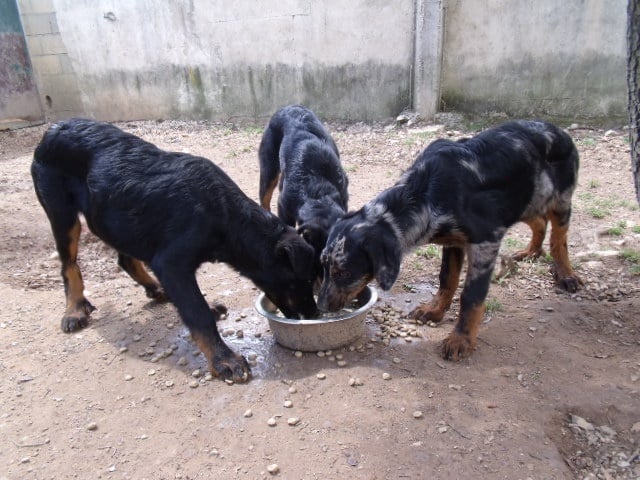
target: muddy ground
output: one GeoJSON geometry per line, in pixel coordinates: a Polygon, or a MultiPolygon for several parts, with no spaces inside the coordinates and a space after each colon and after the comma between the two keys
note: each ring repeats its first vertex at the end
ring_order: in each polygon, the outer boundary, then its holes
{"type": "MultiPolygon", "coordinates": [[[[198,272],[199,281],[210,302],[221,301],[229,307],[229,317],[218,325],[234,349],[256,359],[251,383],[230,385],[205,377],[206,361],[191,342],[172,305],[156,305],[117,267],[115,253],[85,231],[79,250],[88,297],[97,308],[87,329],[68,335],[59,330],[64,306],[63,288],[48,222],[34,195],[29,170],[32,153],[46,126],[0,133],[0,379],[0,479],[207,479],[212,478],[361,479],[484,478],[491,479],[640,478],[640,216],[633,189],[626,131],[576,127],[570,130],[580,151],[582,161],[569,240],[570,257],[586,288],[574,295],[555,291],[546,258],[523,264],[491,285],[478,348],[473,357],[455,364],[441,359],[437,348],[457,317],[457,298],[444,323],[436,328],[406,323],[417,335],[382,341],[380,324],[369,315],[366,339],[322,357],[310,352],[299,357],[275,343],[266,321],[254,313],[255,287],[222,264],[207,264],[198,272]],[[300,420],[294,427],[286,423],[294,416],[300,420]]],[[[478,128],[480,124],[418,125],[329,125],[350,178],[351,208],[357,208],[396,179],[434,137],[457,137],[478,128]]],[[[258,177],[257,149],[263,126],[164,121],[123,123],[119,126],[165,148],[205,156],[220,165],[253,199],[257,199],[258,177]]],[[[399,280],[377,303],[405,313],[436,291],[440,251],[425,246],[406,256],[399,280]]],[[[502,246],[505,254],[524,247],[529,230],[521,224],[510,231],[502,246]]]]}

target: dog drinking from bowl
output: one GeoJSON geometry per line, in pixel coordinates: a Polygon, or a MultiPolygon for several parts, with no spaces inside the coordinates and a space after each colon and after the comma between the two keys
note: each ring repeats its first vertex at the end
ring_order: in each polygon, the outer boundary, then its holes
{"type": "Polygon", "coordinates": [[[314,280],[314,250],[292,228],[248,198],[224,172],[209,160],[183,153],[167,152],[110,124],[80,119],[73,119],[55,124],[48,129],[36,150],[31,168],[36,194],[49,219],[61,263],[67,308],[61,322],[62,331],[71,332],[87,325],[90,314],[94,308],[84,295],[82,276],[77,261],[81,227],[79,213],[83,215],[90,230],[118,252],[118,263],[135,281],[144,287],[148,297],[173,302],[196,343],[208,360],[212,373],[226,380],[245,381],[251,376],[248,362],[225,344],[216,327],[217,320],[226,309],[220,306],[210,309],[196,281],[196,270],[204,261],[224,262],[254,282],[287,317],[315,317],[317,312],[312,287],[314,280]],[[158,280],[154,279],[144,267],[149,265],[158,280]]]}
{"type": "Polygon", "coordinates": [[[268,210],[276,185],[280,186],[277,207],[278,216],[287,224],[295,228],[314,249],[316,253],[316,271],[321,279],[320,254],[326,243],[329,230],[335,222],[344,216],[348,207],[348,178],[341,164],[338,149],[333,139],[322,123],[310,109],[300,105],[289,105],[278,110],[271,118],[264,132],[259,148],[260,177],[259,184],[259,197],[261,205],[268,210]]]}
{"type": "Polygon", "coordinates": [[[571,198],[576,185],[579,162],[578,153],[570,136],[558,127],[542,121],[512,121],[460,141],[436,140],[425,149],[395,185],[381,193],[357,211],[348,214],[333,226],[321,256],[324,273],[317,306],[323,311],[339,310],[375,279],[382,289],[389,290],[398,277],[403,255],[420,244],[434,243],[443,245],[439,290],[431,301],[421,304],[411,314],[412,318],[440,323],[451,303],[458,284],[463,262],[467,256],[467,272],[460,300],[460,313],[455,329],[442,343],[442,356],[453,361],[470,355],[476,346],[478,330],[485,308],[485,300],[502,238],[509,227],[520,221],[530,225],[532,235],[529,247],[513,256],[517,259],[540,256],[548,222],[551,223],[550,249],[553,260],[553,272],[557,285],[568,292],[574,292],[583,284],[570,265],[567,246],[567,235],[571,212],[571,198]]]}

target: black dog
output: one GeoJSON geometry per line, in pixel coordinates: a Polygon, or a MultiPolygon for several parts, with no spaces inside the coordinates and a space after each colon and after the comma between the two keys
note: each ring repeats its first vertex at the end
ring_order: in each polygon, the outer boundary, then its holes
{"type": "Polygon", "coordinates": [[[279,182],[278,215],[288,225],[296,227],[305,240],[314,247],[316,254],[318,275],[322,275],[319,260],[320,254],[325,245],[329,230],[334,223],[346,214],[348,199],[348,179],[341,165],[338,149],[333,139],[313,112],[303,106],[291,105],[279,109],[271,118],[263,135],[259,150],[260,173],[259,197],[262,206],[269,211],[274,188],[279,182]]]}
{"type": "Polygon", "coordinates": [[[447,359],[458,359],[470,354],[475,347],[478,329],[484,312],[484,304],[501,241],[508,228],[519,221],[527,222],[533,233],[528,250],[516,254],[517,259],[540,254],[548,220],[552,226],[550,245],[556,282],[564,291],[575,292],[582,283],[570,266],[567,248],[567,234],[571,211],[571,197],[576,185],[579,159],[577,151],[569,135],[551,124],[531,121],[514,121],[486,131],[472,138],[459,141],[437,140],[427,147],[394,186],[384,191],[358,211],[349,214],[332,228],[322,258],[324,277],[318,300],[320,310],[337,311],[355,297],[374,277],[383,290],[389,290],[398,276],[403,254],[420,243],[432,242],[443,245],[439,290],[432,301],[418,306],[411,314],[414,318],[439,322],[450,305],[457,286],[465,254],[468,258],[467,276],[462,293],[459,320],[454,330],[443,343],[442,354],[447,359]]]}
{"type": "Polygon", "coordinates": [[[79,119],[54,124],[45,134],[35,153],[31,169],[37,196],[49,219],[61,261],[67,306],[61,325],[63,331],[70,332],[86,326],[93,307],[84,296],[82,276],[76,261],[81,228],[78,214],[82,212],[91,231],[118,251],[120,266],[137,282],[143,286],[149,298],[172,301],[201,351],[206,355],[213,375],[236,381],[246,381],[250,375],[249,366],[243,357],[232,352],[220,337],[215,323],[225,307],[209,308],[196,282],[196,269],[205,261],[225,262],[250,279],[289,317],[313,317],[317,311],[312,291],[314,251],[293,229],[249,199],[223,171],[207,159],[186,154],[167,152],[109,124],[79,119]],[[143,262],[149,265],[159,283],[146,272],[143,262]]]}

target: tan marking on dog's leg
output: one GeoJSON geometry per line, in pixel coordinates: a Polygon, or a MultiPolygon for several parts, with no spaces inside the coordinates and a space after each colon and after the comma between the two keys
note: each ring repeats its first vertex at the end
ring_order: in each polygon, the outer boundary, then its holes
{"type": "Polygon", "coordinates": [[[532,235],[528,247],[513,254],[512,258],[517,261],[525,259],[534,259],[544,255],[543,242],[546,234],[547,222],[547,218],[543,216],[539,216],[523,221],[530,227],[532,235]]]}
{"type": "Polygon", "coordinates": [[[459,282],[462,267],[463,257],[457,257],[452,254],[449,263],[449,270],[433,299],[426,303],[420,305],[413,310],[410,314],[412,318],[426,322],[430,321],[438,323],[444,318],[444,314],[448,310],[450,306],[459,282]]]}
{"type": "Polygon", "coordinates": [[[158,281],[150,275],[144,265],[140,260],[121,254],[120,253],[118,265],[127,272],[132,279],[144,287],[148,298],[151,298],[161,302],[169,300],[158,281]]]}
{"type": "Polygon", "coordinates": [[[88,322],[88,316],[95,308],[84,298],[84,285],[80,269],[77,263],[78,249],[81,230],[81,225],[78,219],[69,232],[69,242],[67,254],[63,261],[62,270],[62,274],[64,282],[66,299],[66,309],[61,326],[63,331],[68,332],[73,331],[85,326],[88,322]]]}
{"type": "Polygon", "coordinates": [[[273,193],[278,183],[279,176],[278,174],[268,186],[262,197],[260,201],[261,206],[268,211],[271,211],[271,202],[273,193]]]}
{"type": "Polygon", "coordinates": [[[444,359],[456,361],[469,356],[476,348],[479,329],[485,310],[485,304],[474,305],[468,312],[461,312],[458,323],[455,328],[442,343],[442,355],[444,359]]]}
{"type": "Polygon", "coordinates": [[[551,255],[554,261],[553,272],[556,283],[560,288],[572,293],[578,290],[583,284],[582,280],[576,275],[571,266],[568,254],[567,240],[569,223],[561,224],[557,215],[552,212],[548,212],[551,223],[551,227],[550,245],[551,255]]]}

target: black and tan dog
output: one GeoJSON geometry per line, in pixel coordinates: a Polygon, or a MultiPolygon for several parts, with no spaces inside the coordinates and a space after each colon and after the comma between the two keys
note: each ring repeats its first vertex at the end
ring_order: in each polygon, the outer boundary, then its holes
{"type": "Polygon", "coordinates": [[[269,211],[274,188],[279,184],[278,215],[288,225],[295,227],[307,242],[313,246],[316,251],[318,276],[322,276],[319,261],[320,254],[325,245],[329,230],[336,221],[344,216],[348,207],[348,178],[341,165],[338,149],[333,139],[313,112],[307,108],[299,105],[291,105],[279,109],[271,118],[264,132],[259,149],[260,174],[259,195],[261,205],[269,211]]]}
{"type": "Polygon", "coordinates": [[[148,297],[160,300],[171,299],[196,343],[208,360],[212,373],[225,379],[244,381],[250,377],[249,366],[243,357],[232,352],[219,335],[216,322],[225,307],[209,308],[196,282],[196,269],[205,261],[217,261],[227,263],[255,283],[287,317],[313,317],[317,311],[312,291],[314,251],[293,229],[249,199],[223,171],[207,159],[180,153],[166,152],[137,137],[108,124],[78,118],[53,125],[45,134],[35,153],[31,170],[37,196],[49,219],[61,261],[66,300],[66,310],[61,323],[63,331],[70,332],[86,326],[93,307],[83,294],[83,282],[77,259],[81,227],[79,213],[83,214],[91,231],[118,252],[119,264],[133,279],[144,287],[148,297]],[[144,264],[149,265],[159,282],[146,271],[144,264]]]}
{"type": "Polygon", "coordinates": [[[579,161],[577,151],[569,135],[551,124],[537,121],[513,121],[460,141],[437,140],[427,147],[394,186],[384,191],[358,211],[350,213],[333,227],[322,255],[324,278],[318,301],[319,310],[338,311],[375,278],[382,289],[389,290],[398,276],[403,254],[417,245],[429,242],[443,245],[439,290],[432,300],[417,307],[410,315],[417,319],[439,322],[450,305],[456,290],[465,254],[468,260],[466,279],[462,290],[459,320],[453,332],[443,341],[442,356],[455,360],[469,355],[476,346],[478,329],[484,312],[484,304],[501,241],[508,228],[519,221],[527,222],[533,233],[529,247],[515,256],[519,258],[540,255],[548,221],[551,225],[550,247],[557,286],[573,293],[583,284],[570,266],[567,248],[567,234],[571,211],[571,197],[576,185],[579,161]]]}

